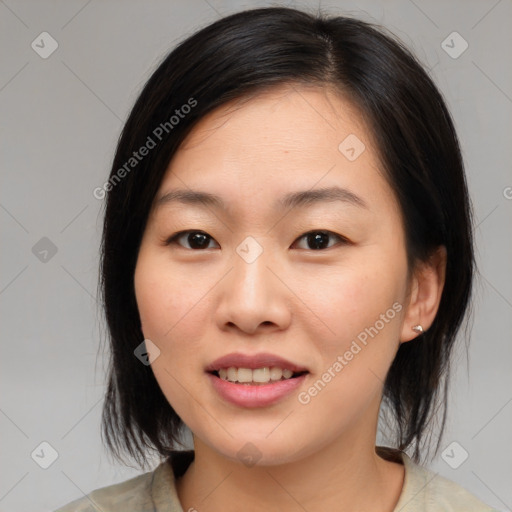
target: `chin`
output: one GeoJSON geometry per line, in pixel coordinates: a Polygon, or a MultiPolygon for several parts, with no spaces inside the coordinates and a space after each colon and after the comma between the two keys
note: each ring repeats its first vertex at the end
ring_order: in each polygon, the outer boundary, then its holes
{"type": "Polygon", "coordinates": [[[249,468],[254,467],[277,466],[295,462],[310,454],[315,452],[315,446],[303,446],[299,445],[293,435],[289,433],[285,437],[289,440],[286,443],[282,437],[276,436],[273,440],[274,432],[270,437],[266,434],[261,436],[251,435],[247,435],[247,429],[244,435],[238,435],[232,431],[233,437],[225,436],[221,439],[213,439],[203,440],[209,447],[223,457],[232,461],[240,463],[249,468]]]}

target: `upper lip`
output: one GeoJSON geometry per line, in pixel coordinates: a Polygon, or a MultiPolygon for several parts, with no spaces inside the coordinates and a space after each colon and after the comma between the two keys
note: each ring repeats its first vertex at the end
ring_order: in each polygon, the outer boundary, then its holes
{"type": "Polygon", "coordinates": [[[282,369],[289,369],[295,373],[308,371],[307,368],[291,362],[276,355],[268,353],[263,353],[250,355],[239,353],[232,353],[218,358],[206,367],[206,372],[211,372],[230,367],[254,369],[266,367],[278,367],[282,369]]]}

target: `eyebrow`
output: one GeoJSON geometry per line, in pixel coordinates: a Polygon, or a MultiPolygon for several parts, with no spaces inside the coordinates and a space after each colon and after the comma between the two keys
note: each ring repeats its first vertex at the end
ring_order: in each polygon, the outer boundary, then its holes
{"type": "MultiPolygon", "coordinates": [[[[347,189],[336,186],[324,188],[299,191],[289,193],[277,200],[273,207],[276,209],[283,209],[299,207],[306,207],[323,202],[331,202],[340,201],[344,203],[362,208],[368,209],[368,206],[363,199],[347,189]]],[[[155,207],[158,208],[161,206],[177,202],[183,204],[203,206],[209,206],[220,209],[227,209],[225,202],[219,196],[206,192],[188,189],[177,189],[167,192],[156,200],[155,207]]]]}

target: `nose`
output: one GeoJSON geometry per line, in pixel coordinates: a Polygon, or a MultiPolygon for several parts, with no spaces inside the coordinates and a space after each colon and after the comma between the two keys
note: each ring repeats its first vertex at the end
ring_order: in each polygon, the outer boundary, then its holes
{"type": "Polygon", "coordinates": [[[290,297],[290,292],[282,282],[282,277],[277,277],[284,272],[278,269],[274,260],[269,258],[264,251],[256,260],[249,263],[235,253],[232,263],[233,267],[226,277],[221,281],[219,290],[220,298],[216,312],[217,324],[221,330],[239,330],[249,334],[254,334],[260,331],[267,333],[277,330],[286,329],[290,322],[291,316],[290,306],[292,301],[290,297]]]}

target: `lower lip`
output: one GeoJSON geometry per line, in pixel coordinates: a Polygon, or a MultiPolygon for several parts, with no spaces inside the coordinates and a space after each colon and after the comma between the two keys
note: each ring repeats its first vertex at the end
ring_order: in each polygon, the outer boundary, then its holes
{"type": "Polygon", "coordinates": [[[207,373],[214,388],[225,400],[240,407],[252,408],[269,406],[275,403],[294,392],[305,380],[307,374],[296,377],[267,384],[251,385],[234,383],[222,379],[213,374],[207,373]]]}

